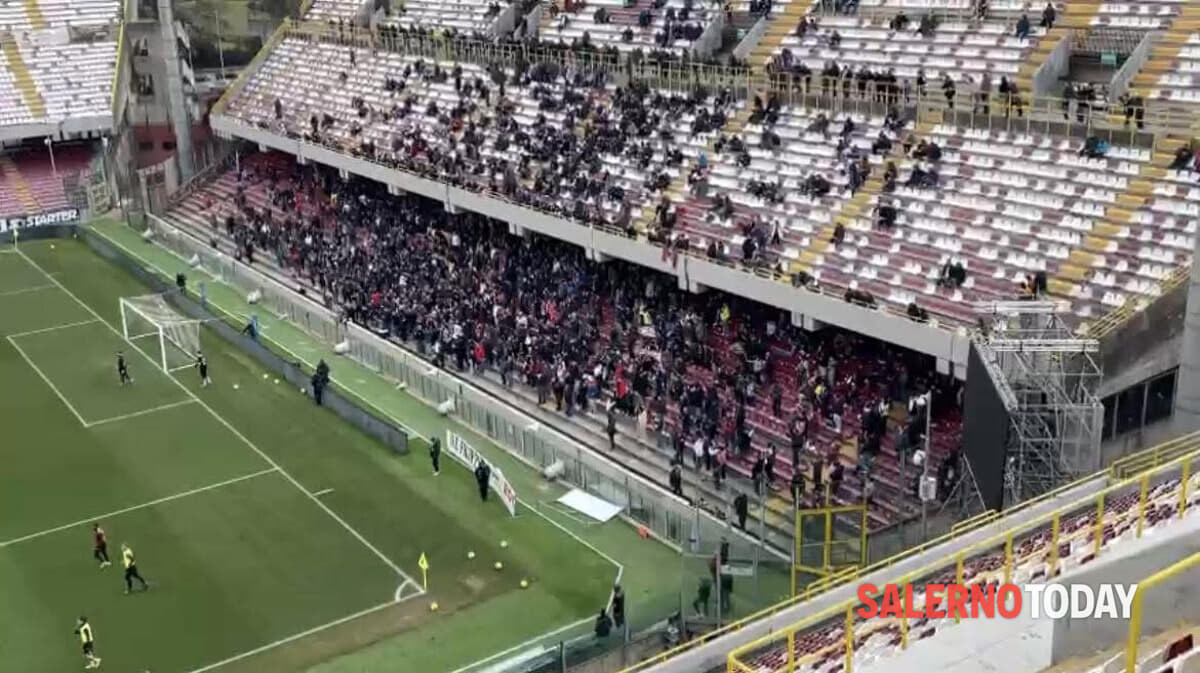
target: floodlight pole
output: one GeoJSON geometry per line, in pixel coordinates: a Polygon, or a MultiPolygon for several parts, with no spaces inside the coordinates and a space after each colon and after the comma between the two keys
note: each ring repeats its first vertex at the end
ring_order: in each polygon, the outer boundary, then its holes
{"type": "Polygon", "coordinates": [[[925,409],[924,458],[922,462],[922,469],[918,485],[918,495],[921,501],[921,517],[922,543],[928,539],[928,521],[927,517],[928,501],[924,496],[923,491],[928,472],[928,468],[931,457],[931,442],[932,390],[928,390],[923,397],[925,409]]]}

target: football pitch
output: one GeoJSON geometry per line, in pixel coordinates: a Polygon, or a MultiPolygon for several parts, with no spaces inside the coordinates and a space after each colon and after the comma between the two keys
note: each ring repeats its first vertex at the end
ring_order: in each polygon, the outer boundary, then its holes
{"type": "MultiPolygon", "coordinates": [[[[407,456],[398,456],[269,373],[206,327],[200,334],[214,384],[202,388],[195,371],[162,372],[154,340],[123,341],[118,299],[151,291],[76,241],[56,239],[0,248],[0,531],[0,653],[4,668],[29,673],[70,670],[83,665],[73,625],[84,614],[94,627],[101,669],[124,672],[454,670],[568,624],[584,633],[620,572],[632,605],[668,602],[678,594],[680,578],[655,577],[679,563],[677,554],[618,521],[591,527],[526,510],[511,518],[495,497],[481,504],[471,474],[443,454],[441,475],[432,476],[425,443],[416,438],[407,456]],[[151,589],[125,595],[118,550],[122,542],[131,545],[151,589]],[[92,558],[91,523],[105,527],[114,564],[102,570],[92,558]],[[135,383],[119,387],[115,356],[123,350],[135,383]],[[426,591],[417,560],[424,553],[430,562],[426,591]]],[[[413,425],[429,436],[445,429],[435,413],[413,406],[413,425]]]]}

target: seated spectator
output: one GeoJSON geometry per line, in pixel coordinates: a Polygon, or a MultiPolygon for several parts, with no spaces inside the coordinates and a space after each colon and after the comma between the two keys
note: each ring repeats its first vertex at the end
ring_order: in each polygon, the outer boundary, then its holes
{"type": "Polygon", "coordinates": [[[1023,13],[1018,20],[1015,27],[1015,36],[1019,39],[1023,40],[1028,39],[1030,33],[1031,25],[1027,15],[1023,13]]]}
{"type": "Polygon", "coordinates": [[[943,265],[940,272],[938,282],[939,286],[951,288],[960,288],[966,280],[966,270],[958,259],[952,261],[948,259],[943,265]]]}
{"type": "Polygon", "coordinates": [[[910,302],[907,307],[906,312],[909,318],[917,322],[924,323],[929,321],[928,311],[919,306],[914,302],[910,302]]]}
{"type": "Polygon", "coordinates": [[[1106,155],[1109,148],[1109,143],[1105,140],[1093,135],[1088,137],[1078,154],[1085,157],[1095,159],[1102,158],[1106,155]]]}
{"type": "Polygon", "coordinates": [[[936,20],[932,14],[927,13],[922,15],[916,32],[923,37],[928,39],[933,37],[935,33],[937,25],[936,20]]]}
{"type": "Polygon", "coordinates": [[[890,153],[893,145],[892,141],[887,136],[884,131],[880,131],[871,148],[871,152],[874,154],[886,154],[890,153]]]}
{"type": "Polygon", "coordinates": [[[889,30],[896,32],[900,32],[906,30],[910,22],[910,20],[902,9],[889,22],[889,30]]]}
{"type": "Polygon", "coordinates": [[[893,229],[896,223],[897,217],[897,210],[893,202],[881,203],[876,206],[876,224],[880,229],[889,230],[893,229]]]}
{"type": "Polygon", "coordinates": [[[1193,158],[1193,151],[1190,146],[1184,145],[1177,149],[1173,161],[1169,166],[1169,170],[1186,170],[1189,168],[1193,158]]]}
{"type": "Polygon", "coordinates": [[[828,138],[828,130],[829,120],[824,113],[820,113],[805,129],[805,133],[819,133],[828,138]]]}

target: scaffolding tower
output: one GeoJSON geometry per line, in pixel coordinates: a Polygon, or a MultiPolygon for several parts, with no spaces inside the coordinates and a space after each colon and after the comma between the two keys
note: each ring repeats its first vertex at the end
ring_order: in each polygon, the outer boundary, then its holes
{"type": "Polygon", "coordinates": [[[1000,301],[975,304],[980,327],[973,340],[1010,416],[1005,474],[1005,506],[1011,506],[1101,469],[1100,442],[1103,412],[1096,393],[1103,374],[1097,359],[1099,344],[1097,340],[1077,338],[1064,317],[1070,317],[1068,304],[1057,301],[1000,301]]]}

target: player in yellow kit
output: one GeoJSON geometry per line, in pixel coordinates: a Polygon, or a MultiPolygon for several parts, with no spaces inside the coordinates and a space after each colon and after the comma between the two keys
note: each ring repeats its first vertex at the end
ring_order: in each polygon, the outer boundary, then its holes
{"type": "Polygon", "coordinates": [[[82,646],[82,651],[85,662],[85,669],[94,669],[99,667],[101,663],[101,659],[94,654],[94,635],[90,624],[85,616],[81,616],[78,620],[75,632],[80,638],[82,646]]]}
{"type": "Polygon", "coordinates": [[[143,591],[149,588],[148,584],[138,571],[136,563],[132,549],[126,544],[122,542],[122,559],[125,572],[125,581],[126,585],[125,594],[131,593],[133,585],[133,579],[137,579],[142,586],[143,591]]]}

